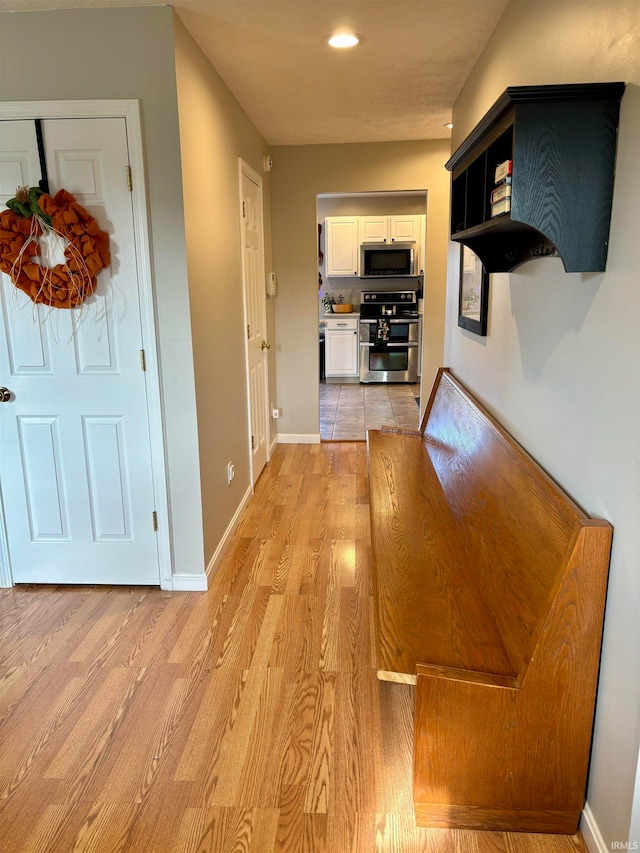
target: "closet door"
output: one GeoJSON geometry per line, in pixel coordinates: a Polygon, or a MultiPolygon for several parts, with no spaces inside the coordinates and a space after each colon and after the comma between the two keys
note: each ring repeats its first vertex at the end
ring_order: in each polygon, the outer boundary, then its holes
{"type": "MultiPolygon", "coordinates": [[[[52,119],[41,122],[51,196],[60,188],[68,190],[110,236],[111,265],[99,273],[97,291],[79,308],[68,310],[33,304],[3,273],[0,291],[2,322],[0,326],[0,384],[8,389],[0,409],[0,475],[11,573],[14,583],[159,584],[159,568],[145,377],[141,356],[142,338],[132,201],[127,182],[128,151],[125,118],[94,118],[86,119],[52,119]]],[[[3,205],[19,185],[36,186],[41,175],[33,121],[3,121],[0,130],[0,201],[3,205]]],[[[61,262],[64,246],[50,246],[39,255],[46,266],[61,262]]]]}

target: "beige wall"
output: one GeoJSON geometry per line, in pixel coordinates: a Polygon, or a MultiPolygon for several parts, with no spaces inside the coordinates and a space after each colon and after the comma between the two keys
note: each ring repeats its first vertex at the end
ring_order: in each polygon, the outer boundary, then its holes
{"type": "MultiPolygon", "coordinates": [[[[182,23],[175,18],[175,42],[189,286],[195,371],[206,558],[209,562],[250,485],[249,450],[240,231],[239,156],[261,175],[266,144],[182,23]],[[235,465],[235,479],[227,486],[226,475],[229,460],[235,465]]],[[[270,218],[269,175],[263,175],[265,220],[266,268],[270,269],[270,218]]],[[[273,330],[272,300],[268,300],[269,324],[273,330]]]]}
{"type": "Polygon", "coordinates": [[[640,706],[639,565],[639,482],[638,478],[640,389],[639,356],[640,269],[638,251],[640,228],[639,207],[640,69],[639,24],[640,6],[637,2],[511,2],[455,104],[453,119],[457,145],[508,85],[617,81],[629,82],[622,104],[608,267],[605,274],[565,274],[560,259],[540,259],[525,264],[514,273],[491,276],[488,337],[483,341],[456,326],[458,247],[450,244],[445,360],[559,483],[591,514],[609,519],[615,528],[594,743],[587,802],[607,846],[628,840],[640,739],[638,712],[640,706]]]}
{"type": "Polygon", "coordinates": [[[170,508],[173,533],[172,548],[174,571],[186,573],[202,573],[204,569],[192,351],[186,269],[173,36],[173,17],[170,7],[78,10],[1,14],[0,26],[0,100],[11,101],[83,99],[140,99],[142,111],[144,150],[147,178],[156,315],[160,360],[170,508]],[[42,60],[25,61],[25,57],[47,57],[55,50],[55,67],[50,70],[42,60]]]}
{"type": "Polygon", "coordinates": [[[319,432],[318,377],[318,286],[316,196],[321,193],[350,193],[403,190],[426,190],[428,194],[427,215],[427,261],[425,283],[425,339],[428,343],[423,362],[423,382],[430,387],[435,370],[442,363],[444,305],[449,194],[449,175],[443,167],[450,153],[449,139],[419,142],[273,147],[272,213],[274,265],[278,275],[279,289],[276,304],[277,403],[282,410],[278,433],[290,436],[317,436],[319,432]]]}

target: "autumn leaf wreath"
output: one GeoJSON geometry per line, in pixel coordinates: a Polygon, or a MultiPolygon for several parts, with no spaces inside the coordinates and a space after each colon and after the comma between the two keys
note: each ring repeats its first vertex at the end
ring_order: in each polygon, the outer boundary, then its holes
{"type": "Polygon", "coordinates": [[[65,189],[60,189],[53,197],[37,188],[19,187],[15,197],[7,202],[7,210],[0,212],[0,271],[8,274],[14,284],[35,302],[58,308],[75,308],[96,290],[98,272],[110,264],[109,235],[101,230],[96,220],[65,189]],[[42,248],[39,240],[48,235],[58,239],[60,247],[64,246],[64,262],[49,266],[41,256],[42,248]]]}

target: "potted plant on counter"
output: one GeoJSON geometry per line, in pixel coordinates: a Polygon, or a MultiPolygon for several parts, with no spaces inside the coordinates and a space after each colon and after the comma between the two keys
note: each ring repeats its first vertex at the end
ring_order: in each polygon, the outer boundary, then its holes
{"type": "Polygon", "coordinates": [[[323,305],[326,313],[333,313],[333,306],[336,304],[341,304],[343,301],[343,296],[339,295],[336,299],[332,293],[327,293],[320,299],[323,305]]]}

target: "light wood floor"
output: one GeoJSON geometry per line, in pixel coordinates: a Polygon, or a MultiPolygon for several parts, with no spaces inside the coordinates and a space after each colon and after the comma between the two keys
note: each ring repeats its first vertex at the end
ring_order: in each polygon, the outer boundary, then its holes
{"type": "Polygon", "coordinates": [[[165,593],[144,588],[20,587],[0,593],[0,851],[68,852],[73,851],[148,853],[202,851],[217,853],[307,853],[586,853],[582,838],[422,829],[414,827],[411,796],[412,686],[377,682],[373,660],[365,445],[336,443],[311,446],[280,445],[257,485],[256,492],[208,593],[165,593]]]}

